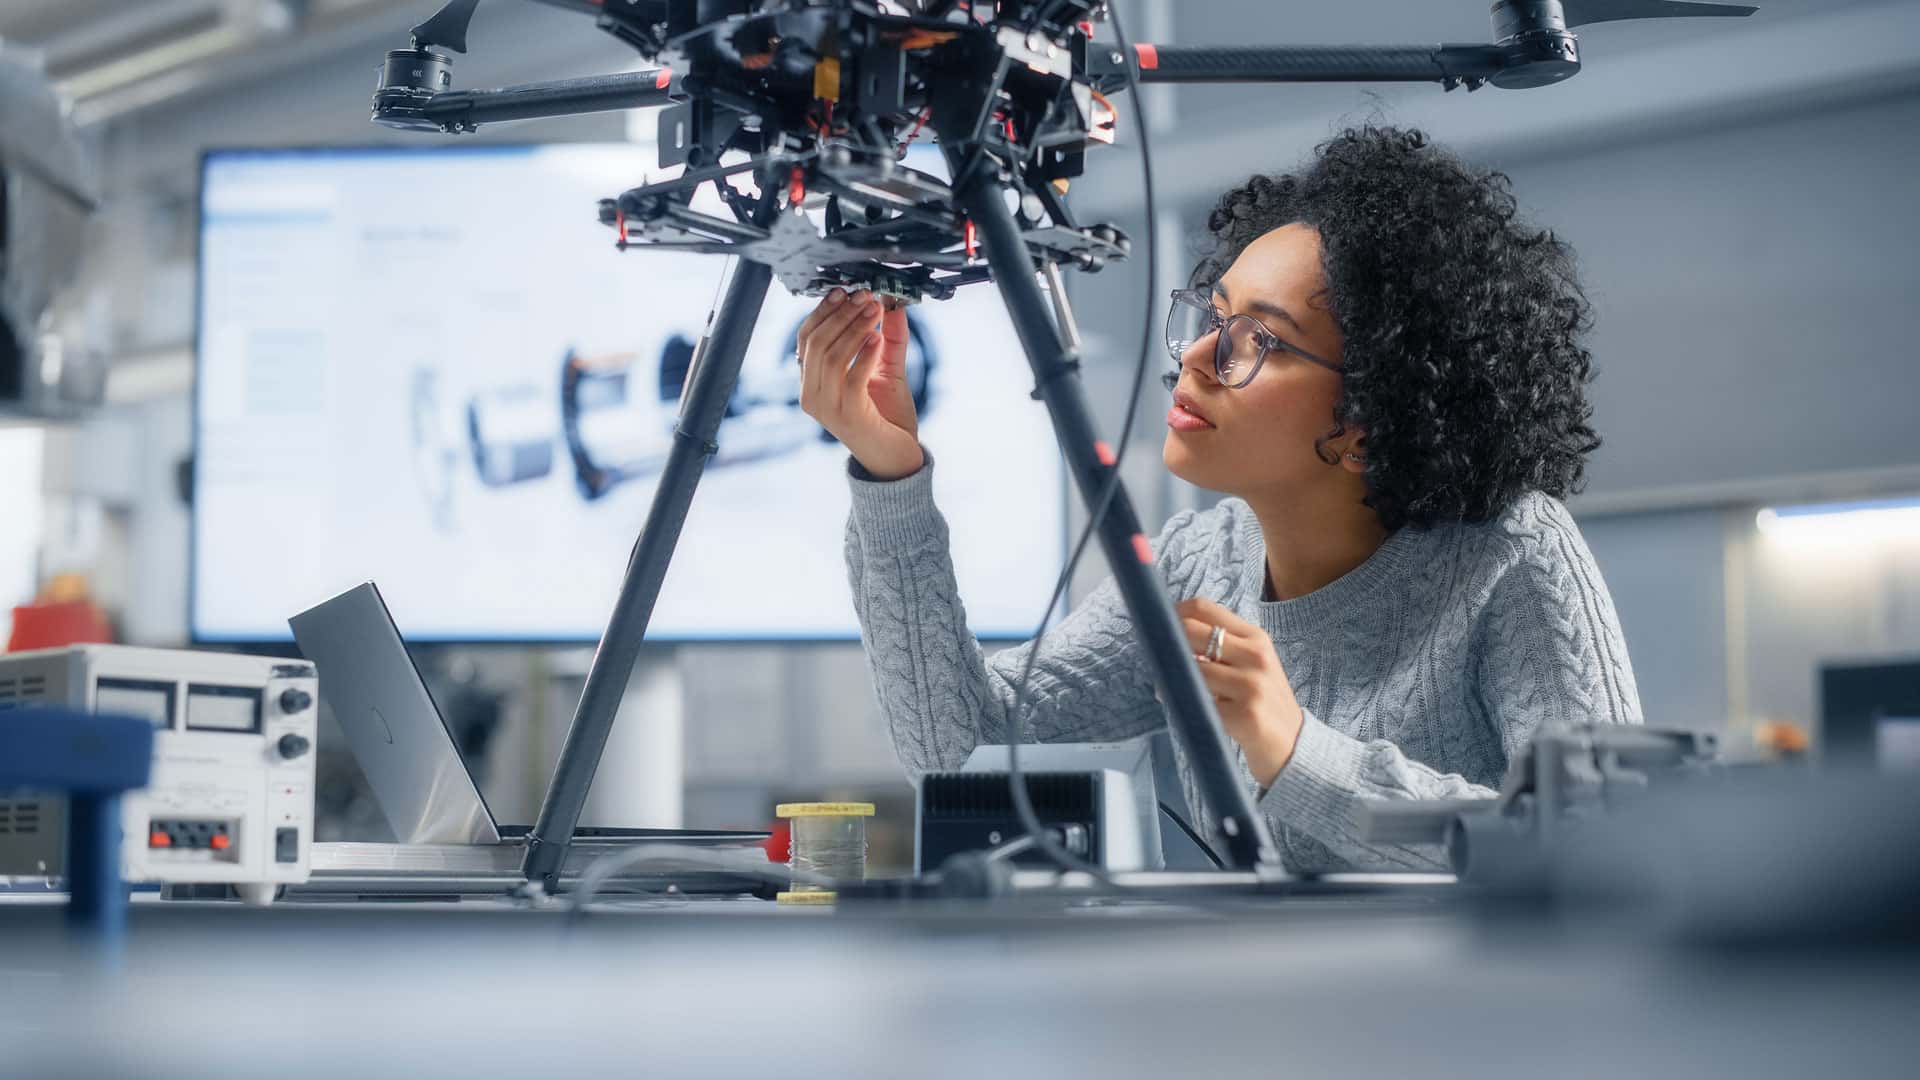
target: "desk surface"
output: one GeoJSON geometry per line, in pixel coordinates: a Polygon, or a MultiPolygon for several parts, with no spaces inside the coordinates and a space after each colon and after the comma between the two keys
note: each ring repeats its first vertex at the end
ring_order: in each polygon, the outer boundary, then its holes
{"type": "Polygon", "coordinates": [[[0,906],[0,1041],[12,1076],[90,1075],[469,1076],[537,1068],[542,1076],[603,1072],[736,1075],[1218,1075],[1259,1070],[1295,1076],[1433,1074],[1468,1076],[1909,1075],[1920,1054],[1920,952],[1724,951],[1529,917],[1467,912],[1434,890],[1251,903],[1022,905],[1011,908],[784,909],[757,900],[647,901],[579,920],[497,904],[308,905],[259,910],[216,904],[137,904],[123,972],[109,977],[75,977],[61,939],[58,908],[43,903],[0,906]]]}

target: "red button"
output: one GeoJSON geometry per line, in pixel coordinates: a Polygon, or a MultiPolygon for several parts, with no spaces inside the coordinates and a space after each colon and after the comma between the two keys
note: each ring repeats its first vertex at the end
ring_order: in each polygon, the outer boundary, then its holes
{"type": "Polygon", "coordinates": [[[150,848],[165,848],[171,846],[171,838],[167,833],[155,830],[151,833],[149,839],[149,844],[150,848]]]}
{"type": "Polygon", "coordinates": [[[230,845],[230,837],[223,834],[216,834],[210,838],[210,847],[214,850],[226,850],[230,845]]]}

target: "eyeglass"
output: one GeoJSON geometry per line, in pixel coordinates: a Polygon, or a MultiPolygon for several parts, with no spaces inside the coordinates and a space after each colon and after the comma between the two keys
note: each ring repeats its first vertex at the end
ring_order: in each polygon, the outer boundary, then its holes
{"type": "MultiPolygon", "coordinates": [[[[1336,364],[1283,341],[1249,315],[1223,316],[1217,311],[1209,294],[1198,289],[1174,290],[1165,332],[1167,350],[1176,364],[1184,363],[1184,356],[1195,344],[1211,333],[1218,334],[1213,352],[1214,372],[1219,382],[1231,389],[1243,388],[1255,377],[1271,351],[1290,353],[1321,367],[1340,373],[1336,364]]],[[[1163,376],[1163,382],[1171,388],[1179,377],[1177,369],[1163,376]]]]}

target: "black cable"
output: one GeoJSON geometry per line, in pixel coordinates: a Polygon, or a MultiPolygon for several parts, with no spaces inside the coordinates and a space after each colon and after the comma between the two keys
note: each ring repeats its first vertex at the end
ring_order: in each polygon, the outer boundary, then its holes
{"type": "Polygon", "coordinates": [[[1122,469],[1134,431],[1137,412],[1152,351],[1157,250],[1156,214],[1149,132],[1141,98],[1134,51],[1127,37],[1116,5],[1109,8],[1127,74],[1127,82],[1139,126],[1147,236],[1146,291],[1140,352],[1115,460],[1107,481],[1089,509],[1089,518],[1055,586],[1028,653],[1008,712],[1009,782],[1013,805],[1024,829],[1039,848],[1063,869],[1089,874],[1111,888],[1111,881],[1101,869],[1067,852],[1040,823],[1022,776],[1019,760],[1026,692],[1043,636],[1079,562],[1120,485],[1122,469]]]}
{"type": "Polygon", "coordinates": [[[1066,0],[1039,0],[1030,16],[1027,25],[1022,29],[1027,32],[1031,32],[1044,24],[1052,15],[1054,10],[1066,0]]]}
{"type": "Polygon", "coordinates": [[[752,860],[732,851],[697,848],[662,842],[652,842],[623,848],[597,858],[588,865],[573,888],[568,904],[575,919],[587,912],[595,897],[620,873],[650,863],[685,872],[724,872],[782,887],[799,881],[821,888],[832,888],[836,883],[831,879],[808,870],[799,870],[761,858],[752,860]]]}
{"type": "Polygon", "coordinates": [[[1227,869],[1225,863],[1206,841],[1196,832],[1193,827],[1164,801],[1159,801],[1158,806],[1161,813],[1173,822],[1200,850],[1215,867],[1222,870],[1227,869]]]}

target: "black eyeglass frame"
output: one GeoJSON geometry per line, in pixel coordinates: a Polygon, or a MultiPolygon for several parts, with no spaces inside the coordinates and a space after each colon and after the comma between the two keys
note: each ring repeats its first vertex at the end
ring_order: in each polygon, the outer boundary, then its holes
{"type": "MultiPolygon", "coordinates": [[[[1176,364],[1184,364],[1183,351],[1176,349],[1171,327],[1182,303],[1204,311],[1209,320],[1208,333],[1215,334],[1213,365],[1216,379],[1229,389],[1242,389],[1254,379],[1271,351],[1287,352],[1339,375],[1342,370],[1334,363],[1284,341],[1251,316],[1242,313],[1223,317],[1215,307],[1210,293],[1199,289],[1178,289],[1172,291],[1167,321],[1163,334],[1168,352],[1176,364]],[[1229,382],[1224,372],[1233,355],[1226,330],[1231,324],[1249,328],[1248,338],[1260,347],[1245,377],[1237,382],[1229,382]]],[[[1176,371],[1162,378],[1170,386],[1179,378],[1176,371]]]]}

